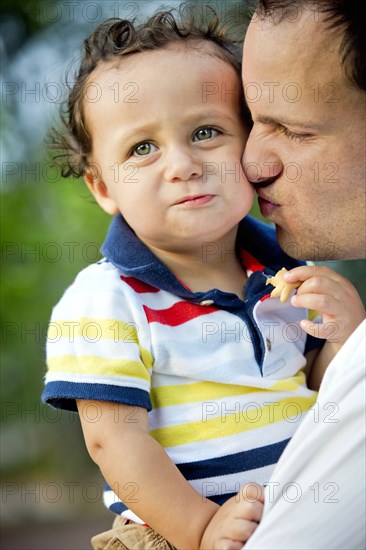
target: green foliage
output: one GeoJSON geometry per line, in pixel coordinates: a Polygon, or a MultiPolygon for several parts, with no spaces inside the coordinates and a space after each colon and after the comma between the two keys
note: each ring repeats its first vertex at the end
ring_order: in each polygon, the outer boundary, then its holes
{"type": "MultiPolygon", "coordinates": [[[[21,441],[15,441],[15,448],[22,451],[12,454],[7,448],[4,473],[16,472],[26,467],[46,472],[53,468],[57,471],[64,471],[68,464],[62,451],[66,440],[72,445],[83,446],[78,420],[71,420],[68,413],[57,414],[45,411],[40,401],[45,371],[45,345],[47,328],[52,308],[80,270],[100,258],[99,248],[103,241],[110,219],[92,200],[83,182],[57,179],[47,170],[47,180],[44,176],[39,183],[32,182],[30,176],[3,195],[1,204],[2,256],[1,312],[3,333],[1,366],[2,372],[1,396],[5,440],[13,441],[12,429],[16,431],[21,441]],[[31,442],[35,437],[37,441],[36,450],[31,442]]],[[[86,461],[84,455],[75,451],[75,463],[86,461]]],[[[39,169],[42,175],[42,163],[39,169]]]]}
{"type": "Polygon", "coordinates": [[[27,37],[29,37],[38,32],[49,23],[47,20],[43,20],[40,16],[41,12],[42,0],[2,0],[0,4],[0,17],[2,18],[15,17],[21,20],[25,28],[27,37]]]}

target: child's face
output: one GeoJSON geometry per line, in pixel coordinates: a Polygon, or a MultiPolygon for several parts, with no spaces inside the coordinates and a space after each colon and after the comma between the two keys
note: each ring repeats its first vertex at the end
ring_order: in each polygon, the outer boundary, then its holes
{"type": "Polygon", "coordinates": [[[101,207],[111,214],[120,211],[129,225],[147,246],[168,252],[188,250],[224,238],[250,210],[253,199],[253,191],[244,174],[240,163],[248,133],[240,117],[240,89],[238,77],[230,65],[211,55],[202,53],[204,45],[197,54],[190,48],[163,49],[135,54],[119,63],[106,63],[99,66],[91,77],[90,100],[84,102],[87,125],[92,135],[92,152],[90,161],[98,166],[99,178],[86,174],[86,180],[101,207]]]}

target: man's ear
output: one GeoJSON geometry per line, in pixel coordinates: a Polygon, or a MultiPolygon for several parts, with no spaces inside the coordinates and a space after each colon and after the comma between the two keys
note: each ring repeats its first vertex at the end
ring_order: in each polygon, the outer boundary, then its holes
{"type": "Polygon", "coordinates": [[[95,172],[92,168],[88,168],[84,176],[84,180],[89,189],[95,198],[100,207],[106,212],[111,215],[117,214],[119,210],[114,200],[110,196],[108,189],[106,185],[103,181],[95,172]]]}

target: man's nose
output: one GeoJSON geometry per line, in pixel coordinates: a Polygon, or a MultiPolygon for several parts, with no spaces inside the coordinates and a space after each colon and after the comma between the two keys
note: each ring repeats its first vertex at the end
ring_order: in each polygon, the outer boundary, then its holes
{"type": "Polygon", "coordinates": [[[283,170],[283,164],[279,155],[275,152],[271,146],[271,140],[269,139],[264,142],[260,139],[256,139],[255,131],[252,130],[245,147],[242,163],[243,163],[243,168],[247,178],[252,184],[262,187],[268,185],[277,179],[281,174],[283,170]]]}
{"type": "Polygon", "coordinates": [[[189,147],[175,146],[167,150],[165,156],[166,167],[165,172],[165,176],[166,180],[172,182],[187,181],[202,176],[203,166],[196,154],[189,147]]]}

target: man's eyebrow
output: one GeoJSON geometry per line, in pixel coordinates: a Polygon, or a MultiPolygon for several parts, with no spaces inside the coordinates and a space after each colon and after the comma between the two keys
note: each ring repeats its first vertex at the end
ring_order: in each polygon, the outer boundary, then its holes
{"type": "Polygon", "coordinates": [[[298,121],[293,121],[282,119],[276,119],[270,116],[262,115],[257,115],[255,122],[258,122],[262,124],[270,124],[280,126],[290,126],[307,130],[321,130],[324,126],[319,124],[313,123],[306,123],[298,121]]]}

